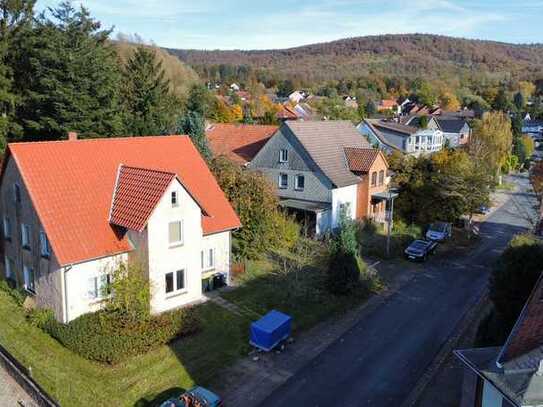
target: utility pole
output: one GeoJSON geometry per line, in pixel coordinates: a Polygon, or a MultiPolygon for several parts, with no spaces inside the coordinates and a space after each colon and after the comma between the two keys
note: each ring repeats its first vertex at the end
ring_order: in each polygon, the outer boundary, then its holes
{"type": "Polygon", "coordinates": [[[387,190],[387,203],[389,206],[390,210],[389,210],[387,215],[388,219],[387,220],[388,225],[387,229],[386,254],[387,257],[390,257],[390,248],[391,234],[393,226],[394,201],[394,199],[398,197],[398,193],[394,193],[389,190],[388,192],[387,190]]]}

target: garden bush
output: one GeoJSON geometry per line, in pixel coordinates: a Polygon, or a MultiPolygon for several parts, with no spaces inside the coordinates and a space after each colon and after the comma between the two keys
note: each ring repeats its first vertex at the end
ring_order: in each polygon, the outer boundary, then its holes
{"type": "Polygon", "coordinates": [[[23,290],[15,288],[15,284],[12,280],[8,280],[0,279],[0,290],[1,290],[9,294],[15,301],[18,305],[22,305],[27,297],[27,293],[23,290]]]}
{"type": "Polygon", "coordinates": [[[60,323],[47,311],[34,311],[29,314],[30,322],[40,327],[67,348],[87,359],[112,364],[118,363],[131,356],[142,354],[160,345],[166,344],[176,338],[190,335],[196,333],[200,328],[200,322],[193,308],[185,308],[151,317],[147,320],[135,321],[120,313],[112,313],[105,310],[83,315],[66,325],[60,323]]]}
{"type": "Polygon", "coordinates": [[[337,251],[331,255],[327,276],[327,287],[334,295],[346,295],[356,289],[360,285],[361,273],[365,267],[364,263],[356,255],[342,251],[337,251]]]}

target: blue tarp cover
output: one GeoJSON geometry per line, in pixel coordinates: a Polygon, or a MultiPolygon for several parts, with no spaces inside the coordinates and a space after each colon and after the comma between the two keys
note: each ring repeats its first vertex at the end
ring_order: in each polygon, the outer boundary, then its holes
{"type": "Polygon", "coordinates": [[[250,329],[250,343],[254,346],[264,350],[269,351],[275,347],[279,342],[286,339],[290,336],[291,328],[291,317],[278,311],[273,310],[257,321],[252,323],[250,329]]]}

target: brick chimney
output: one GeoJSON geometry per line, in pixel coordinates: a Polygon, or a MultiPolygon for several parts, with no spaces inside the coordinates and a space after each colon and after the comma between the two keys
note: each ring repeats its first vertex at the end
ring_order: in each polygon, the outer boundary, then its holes
{"type": "Polygon", "coordinates": [[[70,141],[74,141],[78,140],[78,134],[79,133],[71,131],[73,132],[68,132],[68,140],[70,141]]]}

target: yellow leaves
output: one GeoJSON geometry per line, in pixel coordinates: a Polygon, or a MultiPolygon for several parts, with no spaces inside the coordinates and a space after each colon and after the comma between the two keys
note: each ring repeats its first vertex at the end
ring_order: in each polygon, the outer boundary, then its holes
{"type": "Polygon", "coordinates": [[[461,105],[456,95],[452,92],[448,90],[444,91],[443,91],[439,97],[440,105],[442,109],[446,111],[450,111],[454,112],[460,110],[461,106],[461,105]]]}
{"type": "Polygon", "coordinates": [[[535,84],[529,81],[520,81],[519,84],[519,90],[524,98],[525,100],[529,100],[532,97],[536,90],[536,88],[535,84]]]}

